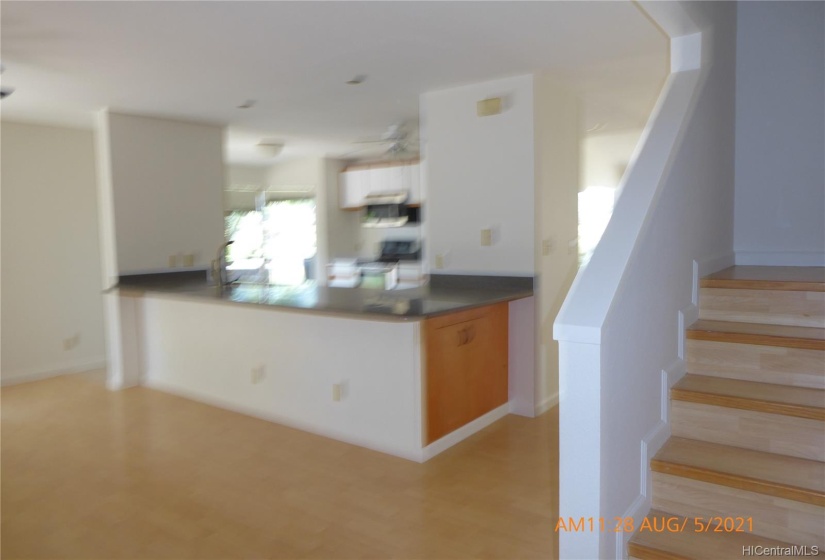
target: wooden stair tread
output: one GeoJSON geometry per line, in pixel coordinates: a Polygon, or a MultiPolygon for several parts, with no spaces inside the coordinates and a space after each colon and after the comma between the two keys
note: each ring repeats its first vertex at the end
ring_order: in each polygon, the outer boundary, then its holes
{"type": "Polygon", "coordinates": [[[781,267],[759,266],[733,266],[700,279],[700,287],[715,288],[760,289],[796,291],[808,291],[825,292],[825,267],[781,267]]]}
{"type": "Polygon", "coordinates": [[[671,389],[671,399],[712,405],[813,419],[825,422],[825,390],[803,387],[798,387],[699,375],[687,374],[671,389]]]}
{"type": "Polygon", "coordinates": [[[676,437],[671,437],[651,461],[651,471],[673,475],[825,507],[825,463],[816,461],[676,437]]]}
{"type": "MultiPolygon", "coordinates": [[[[658,520],[659,526],[673,518],[680,527],[685,526],[685,531],[637,531],[628,544],[629,556],[645,560],[698,560],[730,558],[737,558],[741,556],[743,547],[758,546],[768,548],[779,547],[783,548],[795,546],[793,544],[759,536],[749,532],[734,532],[694,531],[694,528],[703,527],[707,520],[701,520],[700,526],[694,525],[693,518],[689,518],[686,522],[684,517],[657,510],[651,510],[646,517],[653,524],[654,520],[658,520]]],[[[783,558],[803,558],[798,556],[786,556],[783,558]]]]}
{"type": "Polygon", "coordinates": [[[703,340],[783,347],[821,350],[825,350],[825,329],[813,327],[804,327],[723,321],[700,319],[692,324],[685,334],[688,339],[703,340]]]}

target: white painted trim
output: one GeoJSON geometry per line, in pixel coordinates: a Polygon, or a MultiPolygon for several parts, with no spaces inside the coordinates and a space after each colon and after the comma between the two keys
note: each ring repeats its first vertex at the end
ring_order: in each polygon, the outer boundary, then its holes
{"type": "Polygon", "coordinates": [[[817,252],[769,252],[747,251],[735,251],[735,265],[742,265],[786,266],[816,266],[820,267],[825,266],[825,253],[817,252]]]}
{"type": "Polygon", "coordinates": [[[251,407],[247,407],[221,398],[209,395],[165,381],[147,378],[144,383],[146,387],[219,408],[235,412],[328,438],[417,462],[425,462],[423,450],[418,452],[410,452],[409,450],[391,446],[377,445],[373,442],[339,432],[332,428],[321,427],[282,416],[274,412],[263,413],[251,407]]]}
{"type": "Polygon", "coordinates": [[[104,356],[97,356],[92,358],[76,362],[72,362],[51,366],[45,369],[40,369],[9,373],[4,372],[0,380],[0,386],[8,386],[35,381],[58,376],[78,373],[106,368],[106,360],[104,356]]]}
{"type": "MultiPolygon", "coordinates": [[[[634,517],[634,526],[638,527],[641,523],[642,518],[648,514],[651,507],[651,502],[649,498],[639,495],[624,513],[622,518],[634,517]]],[[[616,560],[625,560],[628,558],[627,545],[629,541],[635,533],[620,531],[616,533],[616,560]]]]}
{"type": "Polygon", "coordinates": [[[538,416],[546,412],[555,406],[559,404],[559,393],[557,390],[556,392],[543,399],[540,403],[537,404],[535,408],[535,412],[534,416],[538,416]]]}
{"type": "Polygon", "coordinates": [[[701,67],[702,55],[702,32],[696,33],[671,38],[671,72],[679,72],[699,69],[701,67]]]}
{"type": "Polygon", "coordinates": [[[508,402],[478,418],[434,442],[422,449],[422,458],[420,462],[426,461],[495,422],[509,413],[509,402],[508,402]]]}
{"type": "Polygon", "coordinates": [[[698,306],[694,304],[691,304],[678,312],[677,343],[677,354],[680,359],[684,361],[686,349],[686,331],[688,327],[698,320],[699,316],[699,310],[698,306]]]}
{"type": "MultiPolygon", "coordinates": [[[[652,504],[652,480],[650,466],[651,460],[672,434],[669,422],[670,408],[669,389],[687,372],[683,359],[676,359],[660,372],[660,392],[661,404],[660,421],[642,438],[640,446],[640,489],[639,494],[623,515],[623,517],[634,517],[634,526],[639,527],[643,518],[649,511],[652,504]]],[[[627,558],[627,543],[634,534],[621,532],[616,534],[616,559],[621,560],[627,558]]]]}

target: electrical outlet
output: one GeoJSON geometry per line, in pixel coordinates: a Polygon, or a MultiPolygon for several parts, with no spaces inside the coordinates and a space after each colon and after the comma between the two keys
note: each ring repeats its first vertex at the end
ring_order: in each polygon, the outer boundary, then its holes
{"type": "Polygon", "coordinates": [[[437,254],[435,257],[435,268],[438,269],[443,269],[445,265],[445,258],[443,254],[437,254]]]}
{"type": "Polygon", "coordinates": [[[333,401],[337,402],[341,400],[342,396],[342,389],[341,384],[333,384],[332,389],[332,397],[333,401]]]}
{"type": "Polygon", "coordinates": [[[481,233],[480,240],[481,246],[492,246],[493,234],[491,228],[481,229],[481,233]]]}
{"type": "Polygon", "coordinates": [[[173,268],[177,267],[178,263],[178,256],[175,254],[168,256],[168,266],[169,268],[173,268]]]}
{"type": "Polygon", "coordinates": [[[542,241],[542,255],[547,256],[553,251],[554,247],[554,242],[553,238],[549,237],[542,241]]]}

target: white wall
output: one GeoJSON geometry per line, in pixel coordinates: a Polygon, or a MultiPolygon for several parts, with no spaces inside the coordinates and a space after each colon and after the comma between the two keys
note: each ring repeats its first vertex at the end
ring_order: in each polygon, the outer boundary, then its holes
{"type": "Polygon", "coordinates": [[[444,273],[460,273],[532,275],[534,271],[534,191],[533,76],[527,75],[427,93],[421,96],[422,140],[423,157],[426,161],[427,206],[424,222],[429,268],[436,272],[436,255],[445,254],[444,273]],[[497,116],[477,117],[476,102],[491,97],[505,97],[504,110],[497,116]],[[479,233],[487,228],[494,229],[494,245],[482,248],[479,233]]]}
{"type": "Polygon", "coordinates": [[[101,291],[101,267],[98,245],[94,146],[92,131],[13,123],[4,121],[1,128],[2,159],[0,181],[2,185],[2,262],[0,266],[2,289],[2,383],[27,380],[46,375],[101,367],[105,366],[105,356],[101,291]],[[79,345],[64,351],[63,340],[79,334],[79,345]]]}
{"type": "MultiPolygon", "coordinates": [[[[339,199],[340,193],[339,182],[340,172],[345,166],[344,161],[327,159],[324,166],[325,176],[325,194],[326,222],[327,252],[324,264],[330,260],[336,258],[356,256],[359,248],[359,240],[362,229],[360,223],[360,212],[341,211],[339,199]]],[[[322,274],[319,278],[324,279],[326,274],[322,274]]]]}
{"type": "Polygon", "coordinates": [[[593,186],[617,187],[636,147],[642,131],[638,130],[626,130],[587,135],[581,142],[582,166],[581,164],[582,173],[581,190],[593,186]]]}
{"type": "Polygon", "coordinates": [[[738,9],[736,88],[736,181],[735,246],[737,264],[825,265],[825,116],[825,5],[821,2],[741,2],[738,9]]]}
{"type": "Polygon", "coordinates": [[[268,189],[277,191],[292,190],[314,190],[325,184],[325,168],[324,159],[319,157],[304,157],[273,164],[267,173],[268,189]]]}
{"type": "MultiPolygon", "coordinates": [[[[639,522],[650,506],[649,458],[669,436],[667,388],[685,369],[679,341],[684,335],[682,325],[696,318],[695,303],[692,299],[694,260],[700,275],[733,263],[734,120],[736,3],[697,2],[673,3],[651,2],[641,4],[673,15],[680,29],[690,28],[693,21],[701,26],[702,36],[677,37],[670,47],[675,68],[643,136],[643,148],[620,186],[623,190],[606,231],[589,264],[581,269],[555,323],[554,336],[561,342],[560,463],[560,514],[564,516],[633,516],[639,522]],[[701,43],[701,70],[693,70],[700,59],[698,47],[701,43]]],[[[560,555],[566,558],[622,558],[628,534],[565,534],[560,535],[560,555]]],[[[658,20],[665,30],[674,27],[658,20]]]]}
{"type": "Polygon", "coordinates": [[[108,113],[108,137],[111,165],[111,185],[114,203],[114,221],[118,269],[121,274],[135,272],[167,269],[170,255],[195,254],[195,266],[208,267],[223,238],[223,190],[225,181],[223,161],[223,132],[222,127],[156,118],[108,113]]]}
{"type": "Polygon", "coordinates": [[[259,189],[263,188],[267,185],[270,166],[266,165],[262,166],[258,165],[230,164],[226,166],[226,189],[259,189]]]}
{"type": "Polygon", "coordinates": [[[269,166],[246,165],[240,164],[231,164],[226,166],[226,181],[224,193],[224,210],[255,210],[256,191],[266,188],[268,182],[269,166]]]}
{"type": "Polygon", "coordinates": [[[580,123],[578,98],[557,81],[546,75],[537,75],[534,82],[535,130],[536,221],[539,241],[536,245],[537,297],[537,335],[538,362],[534,405],[539,413],[556,404],[558,399],[558,344],[552,337],[553,323],[577,271],[578,257],[575,242],[577,235],[577,194],[579,190],[579,171],[580,123]],[[547,254],[542,249],[546,242],[547,254]]]}

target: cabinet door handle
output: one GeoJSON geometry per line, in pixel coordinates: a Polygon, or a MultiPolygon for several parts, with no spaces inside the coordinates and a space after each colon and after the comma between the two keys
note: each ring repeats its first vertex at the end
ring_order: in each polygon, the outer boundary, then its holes
{"type": "Polygon", "coordinates": [[[466,329],[468,333],[467,338],[467,343],[468,343],[472,342],[475,338],[475,327],[471,326],[466,329]]]}
{"type": "Polygon", "coordinates": [[[457,332],[458,336],[458,342],[457,346],[461,346],[467,343],[466,334],[466,329],[462,329],[457,332]]]}

